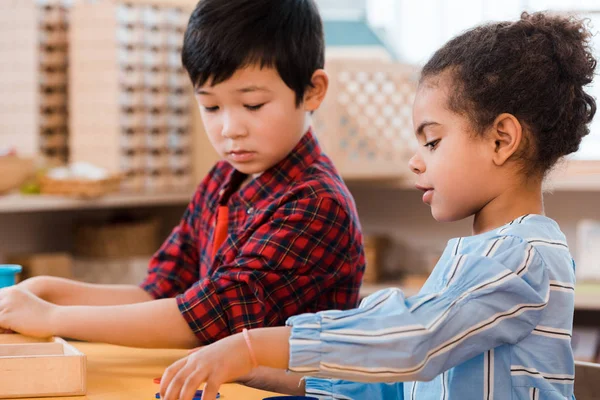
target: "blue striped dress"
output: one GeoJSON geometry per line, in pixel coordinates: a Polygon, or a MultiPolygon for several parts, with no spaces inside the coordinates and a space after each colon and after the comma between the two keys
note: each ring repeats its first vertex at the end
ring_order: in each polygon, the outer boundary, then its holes
{"type": "Polygon", "coordinates": [[[306,395],[327,399],[506,400],[573,399],[574,363],[571,345],[571,336],[574,307],[574,263],[564,236],[556,222],[542,215],[526,215],[494,230],[482,234],[450,240],[440,260],[419,294],[406,298],[400,289],[385,289],[365,298],[357,309],[346,311],[335,310],[292,317],[286,323],[292,327],[289,370],[306,376],[306,395]]]}

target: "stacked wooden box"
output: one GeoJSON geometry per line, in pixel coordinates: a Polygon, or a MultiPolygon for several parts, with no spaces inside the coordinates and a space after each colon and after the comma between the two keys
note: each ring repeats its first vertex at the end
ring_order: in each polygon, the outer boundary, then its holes
{"type": "Polygon", "coordinates": [[[4,94],[0,98],[0,143],[4,146],[13,147],[21,154],[29,156],[41,155],[47,165],[62,165],[68,160],[68,109],[67,88],[68,44],[67,39],[69,3],[65,0],[43,0],[31,1],[5,0],[0,3],[0,92],[4,94]]]}
{"type": "Polygon", "coordinates": [[[189,189],[192,183],[191,138],[191,84],[181,64],[181,48],[189,11],[176,7],[105,0],[77,2],[72,11],[70,36],[71,56],[70,93],[72,101],[71,114],[72,137],[71,152],[73,161],[86,161],[113,171],[125,173],[125,189],[135,191],[145,190],[162,191],[177,189],[189,189]]]}

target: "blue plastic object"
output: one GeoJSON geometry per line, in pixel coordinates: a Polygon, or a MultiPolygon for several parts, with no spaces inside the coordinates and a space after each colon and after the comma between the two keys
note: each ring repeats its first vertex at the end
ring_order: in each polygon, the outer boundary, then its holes
{"type": "Polygon", "coordinates": [[[263,398],[263,400],[318,400],[317,398],[308,396],[274,396],[276,397],[271,397],[263,398]]]}
{"type": "Polygon", "coordinates": [[[16,279],[16,275],[22,271],[22,266],[18,265],[14,265],[0,264],[0,288],[11,286],[15,284],[16,279]]]}
{"type": "MultiPolygon", "coordinates": [[[[202,395],[203,391],[201,390],[197,390],[193,398],[193,400],[201,400],[202,395]]],[[[156,399],[160,399],[160,393],[156,393],[155,396],[156,399]]],[[[220,393],[217,393],[216,399],[220,398],[220,393]]]]}

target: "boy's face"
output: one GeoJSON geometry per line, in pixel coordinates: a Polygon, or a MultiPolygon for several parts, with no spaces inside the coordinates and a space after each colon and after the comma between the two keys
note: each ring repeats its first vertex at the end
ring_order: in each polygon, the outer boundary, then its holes
{"type": "Polygon", "coordinates": [[[497,186],[494,181],[497,171],[492,161],[490,152],[493,148],[484,137],[478,136],[467,118],[448,109],[448,95],[449,87],[442,77],[432,83],[427,81],[420,85],[413,107],[413,122],[419,145],[417,152],[410,160],[409,167],[417,176],[417,187],[424,192],[423,201],[431,206],[432,216],[439,221],[456,221],[477,213],[496,196],[497,186]]]}
{"type": "Polygon", "coordinates": [[[296,95],[284,82],[275,69],[252,66],[240,69],[229,79],[211,87],[211,80],[196,89],[196,98],[199,104],[203,123],[209,138],[216,151],[236,169],[245,174],[259,174],[276,164],[287,156],[297,144],[307,129],[309,120],[303,103],[296,107],[296,95]]]}

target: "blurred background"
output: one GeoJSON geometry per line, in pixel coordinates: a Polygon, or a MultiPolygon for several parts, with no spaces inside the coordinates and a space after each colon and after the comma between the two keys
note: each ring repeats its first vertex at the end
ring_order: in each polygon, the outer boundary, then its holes
{"type": "MultiPolygon", "coordinates": [[[[0,262],[23,264],[22,278],[45,274],[101,283],[138,283],[144,275],[148,260],[178,222],[196,186],[217,158],[205,135],[180,57],[183,34],[194,0],[0,0],[0,242],[0,262]]],[[[334,161],[354,195],[365,234],[368,265],[363,288],[363,296],[386,286],[401,286],[409,295],[416,293],[438,259],[449,238],[470,234],[470,220],[443,225],[434,221],[415,188],[406,163],[415,148],[410,111],[420,67],[443,43],[462,31],[483,22],[518,18],[522,11],[550,10],[587,17],[594,33],[600,29],[600,0],[459,0],[319,0],[327,43],[327,68],[332,84],[325,103],[313,118],[318,138],[334,161]]],[[[573,342],[578,360],[597,360],[600,337],[600,118],[596,118],[578,153],[563,162],[547,180],[546,213],[561,224],[577,263],[576,318],[573,342]]],[[[590,92],[598,98],[600,84],[590,85],[590,92]]],[[[594,48],[600,50],[598,35],[593,37],[594,48]]]]}

